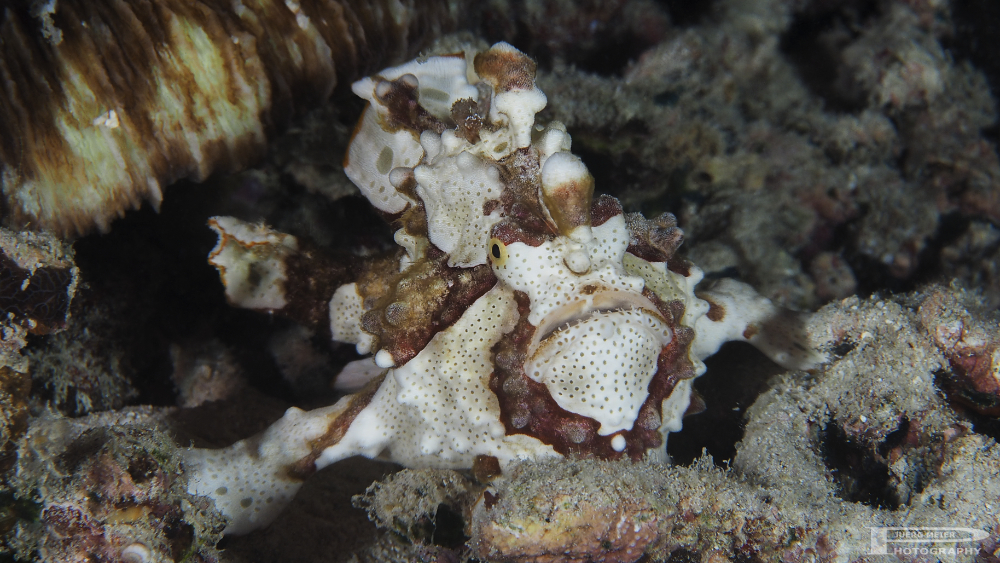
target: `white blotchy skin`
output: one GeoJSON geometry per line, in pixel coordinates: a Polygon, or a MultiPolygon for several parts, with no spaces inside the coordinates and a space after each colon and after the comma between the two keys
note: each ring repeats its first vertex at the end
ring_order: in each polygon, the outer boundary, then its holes
{"type": "Polygon", "coordinates": [[[528,376],[544,384],[557,404],[565,410],[592,418],[601,424],[599,434],[605,436],[621,430],[630,430],[641,406],[648,395],[647,387],[656,371],[658,354],[671,339],[670,330],[652,303],[641,295],[646,282],[640,277],[626,274],[623,260],[629,239],[623,215],[617,215],[599,226],[575,232],[573,237],[561,236],[535,247],[521,242],[506,245],[506,257],[502,263],[494,261],[493,266],[500,283],[528,295],[531,304],[528,321],[535,326],[539,337],[547,337],[545,343],[535,343],[529,350],[525,369],[528,376]]]}
{"type": "Polygon", "coordinates": [[[612,311],[590,316],[555,333],[529,358],[524,367],[527,377],[544,384],[555,401],[562,409],[597,420],[601,425],[597,433],[604,437],[622,430],[631,430],[641,407],[648,397],[648,386],[656,373],[659,353],[671,340],[671,331],[664,321],[648,311],[634,309],[612,311]]]}
{"type": "Polygon", "coordinates": [[[517,317],[513,292],[498,284],[472,305],[454,325],[438,333],[420,353],[404,365],[391,370],[370,404],[355,420],[341,441],[323,452],[316,464],[321,467],[353,455],[382,456],[411,467],[446,468],[471,467],[475,455],[494,455],[504,464],[516,458],[556,455],[551,447],[525,435],[507,436],[500,418],[500,403],[489,387],[489,378],[493,371],[489,351],[513,327],[517,317]]]}
{"type": "Polygon", "coordinates": [[[620,293],[622,300],[641,295],[644,284],[642,277],[626,275],[622,258],[630,241],[623,215],[617,215],[596,228],[587,228],[589,233],[574,240],[566,236],[561,236],[535,247],[519,242],[506,246],[507,258],[503,264],[494,262],[494,270],[498,278],[514,289],[526,293],[531,301],[531,308],[528,319],[534,326],[542,326],[546,317],[574,302],[592,303],[596,295],[608,293],[620,293]],[[590,267],[578,274],[569,264],[578,254],[590,267]],[[598,287],[600,291],[588,294],[582,290],[588,285],[598,287]]]}
{"type": "Polygon", "coordinates": [[[228,519],[226,533],[242,534],[269,524],[292,499],[302,483],[287,475],[287,468],[296,461],[309,454],[309,443],[323,434],[330,422],[336,419],[348,406],[350,398],[346,397],[333,406],[306,412],[293,407],[287,410],[285,415],[260,435],[240,441],[227,448],[219,450],[192,448],[184,451],[184,463],[188,479],[188,492],[211,497],[217,507],[228,519]]]}
{"type": "MultiPolygon", "coordinates": [[[[481,158],[469,152],[463,151],[455,155],[437,153],[433,158],[433,162],[417,166],[414,171],[418,186],[416,190],[424,205],[428,221],[428,237],[435,246],[449,254],[449,267],[469,267],[485,264],[487,260],[486,251],[490,228],[502,218],[498,210],[486,216],[482,213],[485,202],[499,199],[503,188],[496,169],[481,158]]],[[[439,137],[432,132],[425,132],[421,138],[429,143],[442,144],[439,137]]],[[[448,130],[441,137],[455,137],[448,130]]],[[[431,160],[430,149],[426,160],[431,160]]]]}
{"type": "MultiPolygon", "coordinates": [[[[670,337],[665,325],[647,312],[636,309],[628,315],[601,311],[593,296],[582,292],[585,284],[598,284],[628,303],[648,302],[640,294],[644,284],[642,278],[626,275],[621,263],[627,237],[621,215],[596,228],[588,249],[594,268],[583,276],[554,265],[578,244],[563,236],[519,257],[516,250],[496,286],[473,304],[455,324],[435,335],[420,353],[404,365],[391,369],[368,406],[356,417],[339,443],[323,451],[315,463],[317,469],[353,455],[386,458],[410,467],[467,468],[479,454],[495,456],[505,465],[515,458],[538,458],[557,455],[550,446],[526,435],[506,435],[498,400],[488,386],[493,367],[489,362],[491,348],[513,327],[518,315],[512,287],[503,277],[519,270],[536,272],[534,276],[521,273],[509,279],[533,287],[550,286],[555,292],[535,291],[533,300],[551,314],[552,308],[574,303],[574,313],[599,323],[602,316],[615,316],[619,330],[634,325],[653,335],[640,346],[652,360],[651,366],[637,371],[632,364],[640,353],[621,354],[617,364],[602,365],[602,373],[618,373],[619,387],[632,389],[632,395],[624,402],[612,383],[597,399],[609,411],[603,414],[582,408],[613,431],[631,428],[655,368],[655,357],[670,337]],[[618,409],[619,401],[626,407],[624,416],[618,409]]],[[[345,407],[339,406],[308,412],[292,409],[261,437],[242,441],[222,451],[188,450],[189,491],[214,497],[217,506],[231,519],[227,532],[242,533],[268,522],[293,495],[299,484],[285,477],[284,469],[309,453],[306,444],[321,434],[345,407]]],[[[590,348],[590,342],[583,340],[555,345],[551,357],[571,357],[590,348]]],[[[344,323],[356,328],[362,310],[348,298],[341,299],[358,317],[344,323]]],[[[558,380],[545,383],[558,388],[558,380]]],[[[551,336],[558,341],[559,331],[551,336]]]]}
{"type": "MultiPolygon", "coordinates": [[[[541,324],[557,309],[574,311],[571,320],[585,317],[580,326],[614,317],[615,329],[636,328],[651,336],[636,348],[617,358],[606,354],[599,374],[619,374],[594,401],[610,405],[605,413],[562,398],[568,395],[558,378],[544,381],[562,407],[599,421],[604,435],[632,427],[654,369],[636,369],[636,361],[653,359],[670,337],[669,329],[647,310],[630,305],[649,301],[641,296],[642,287],[672,287],[676,292],[687,286],[684,279],[662,267],[631,256],[632,271],[627,273],[621,260],[625,249],[617,233],[625,234],[620,215],[594,229],[593,241],[586,245],[593,269],[580,275],[558,265],[564,253],[574,251],[579,243],[562,236],[539,247],[508,246],[509,257],[505,268],[496,267],[499,283],[474,303],[455,324],[434,336],[427,347],[405,365],[391,369],[369,405],[356,417],[341,441],[323,451],[315,463],[317,469],[353,455],[386,458],[410,467],[467,468],[478,454],[493,455],[505,465],[515,458],[538,458],[558,455],[548,445],[525,435],[505,435],[498,400],[487,385],[493,367],[488,361],[490,348],[512,329],[517,317],[513,288],[531,289],[533,311],[541,324]],[[607,311],[581,288],[598,283],[618,302],[629,304],[630,317],[615,311],[607,311]],[[660,274],[663,278],[646,280],[641,275],[660,274]],[[619,389],[631,392],[628,400],[619,389]]],[[[345,405],[305,412],[293,408],[263,435],[239,442],[224,450],[188,450],[189,492],[214,497],[217,506],[230,518],[228,533],[244,533],[271,521],[302,484],[285,476],[285,468],[308,454],[307,444],[318,436],[338,417],[345,405]]],[[[743,298],[741,314],[728,317],[734,322],[695,322],[698,330],[691,360],[698,362],[714,352],[723,342],[744,331],[748,323],[772,316],[776,308],[743,283],[728,287],[730,303],[743,298]]],[[[681,385],[664,402],[661,432],[677,431],[689,400],[690,385],[681,385]]],[[[593,342],[583,339],[558,344],[547,358],[570,358],[593,352],[593,342]]],[[[550,338],[560,339],[558,329],[550,338]]]]}
{"type": "MultiPolygon", "coordinates": [[[[680,323],[697,331],[688,356],[699,376],[704,370],[703,360],[727,340],[748,339],[785,366],[806,368],[822,360],[790,336],[768,328],[781,327],[784,313],[743,283],[722,284],[704,296],[733,312],[714,322],[704,317],[710,305],[693,293],[702,273],[693,266],[686,277],[627,253],[630,235],[621,214],[597,226],[581,225],[536,247],[519,241],[505,246],[500,259],[492,251],[489,231],[498,217],[468,218],[499,190],[491,162],[530,142],[535,112],[545,105],[539,89],[510,90],[493,99],[490,116],[499,127],[471,146],[448,132],[429,140],[427,155],[412,132],[381,130],[375,81],[359,81],[354,89],[372,102],[349,151],[348,173],[375,207],[395,214],[411,202],[389,182],[394,167],[425,167],[417,177],[419,197],[441,203],[428,207],[428,232],[441,234],[460,265],[482,264],[488,255],[499,282],[404,365],[393,367],[389,351],[371,349],[375,339],[360,328],[365,305],[354,283],[339,288],[329,303],[333,337],[354,344],[373,359],[352,365],[350,387],[359,388],[370,378],[384,376],[370,401],[353,420],[346,418],[353,395],[330,407],[307,412],[292,408],[267,431],[222,450],[190,449],[185,453],[190,492],[209,496],[230,520],[226,533],[243,533],[271,522],[302,484],[287,473],[290,467],[316,453],[316,470],[352,455],[386,458],[413,468],[468,468],[479,454],[497,457],[503,466],[517,458],[539,458],[559,455],[550,446],[528,435],[506,435],[498,399],[489,387],[491,350],[519,321],[515,290],[529,296],[528,322],[536,327],[525,366],[527,375],[544,384],[561,408],[600,422],[599,434],[612,437],[612,447],[625,449],[624,431],[631,429],[656,371],[657,356],[674,335],[663,316],[642,292],[647,287],[665,302],[680,300],[686,307],[680,323]],[[337,422],[349,423],[339,442],[314,453],[311,446],[337,422]],[[441,153],[433,140],[438,139],[456,166],[433,168],[433,162],[441,153]],[[476,183],[449,178],[465,169],[476,172],[476,183]],[[448,215],[454,201],[464,202],[455,216],[448,215]],[[478,193],[454,193],[464,188],[478,193]]],[[[413,74],[420,83],[421,99],[443,99],[437,89],[450,88],[448,100],[474,92],[461,58],[407,64],[384,72],[386,79],[413,74]]],[[[661,436],[677,430],[690,400],[690,380],[683,380],[662,403],[661,436]]],[[[570,141],[562,126],[554,123],[534,136],[540,162],[569,149],[570,141]]],[[[423,258],[428,239],[400,231],[395,239],[408,250],[401,269],[423,258]]],[[[440,118],[448,105],[431,108],[440,118]]],[[[493,48],[518,54],[507,44],[493,48]]],[[[563,169],[577,161],[566,157],[563,169]]],[[[665,458],[663,449],[650,455],[665,458]]]]}

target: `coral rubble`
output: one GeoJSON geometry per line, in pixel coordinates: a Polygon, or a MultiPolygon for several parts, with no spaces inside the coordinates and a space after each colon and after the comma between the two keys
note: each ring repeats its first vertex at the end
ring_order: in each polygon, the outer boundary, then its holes
{"type": "MultiPolygon", "coordinates": [[[[550,97],[549,115],[565,123],[584,155],[605,168],[591,167],[601,186],[604,179],[626,207],[676,212],[687,236],[687,256],[714,274],[736,275],[781,304],[810,310],[841,296],[852,285],[864,293],[880,288],[909,289],[936,267],[938,248],[969,221],[995,221],[1000,166],[990,132],[996,121],[995,102],[982,73],[946,50],[955,33],[947,2],[802,3],[724,0],[693,26],[672,28],[660,43],[623,70],[624,76],[600,75],[561,65],[538,81],[550,97]],[[833,274],[845,288],[830,287],[833,274]]],[[[991,267],[988,258],[966,265],[970,278],[991,267]]]]}
{"type": "Polygon", "coordinates": [[[176,446],[165,432],[161,414],[142,409],[94,415],[72,420],[51,413],[35,420],[21,444],[10,494],[16,501],[4,519],[14,523],[0,542],[22,560],[74,562],[93,561],[219,561],[215,547],[225,522],[207,500],[187,494],[176,446]]]}
{"type": "MultiPolygon", "coordinates": [[[[31,377],[38,390],[50,395],[52,402],[66,413],[76,415],[121,408],[138,395],[133,382],[134,371],[131,367],[125,350],[113,339],[116,328],[107,311],[99,308],[86,309],[82,308],[71,320],[66,330],[52,336],[43,343],[30,349],[27,356],[31,362],[31,377]]],[[[90,304],[83,295],[80,304],[90,304]]]]}
{"type": "Polygon", "coordinates": [[[25,374],[18,372],[9,366],[0,367],[0,472],[8,469],[13,465],[15,450],[15,440],[21,437],[27,428],[29,415],[28,404],[30,386],[30,378],[25,374]]]}
{"type": "MultiPolygon", "coordinates": [[[[76,288],[78,273],[73,260],[73,253],[65,244],[49,234],[18,233],[0,228],[0,304],[5,324],[18,326],[34,334],[48,334],[65,326],[70,304],[76,288]]],[[[5,359],[4,364],[12,360],[5,359]]]]}
{"type": "Polygon", "coordinates": [[[0,468],[9,467],[10,457],[14,452],[14,442],[26,429],[29,393],[31,386],[28,355],[23,352],[28,334],[41,335],[57,332],[65,327],[78,281],[78,270],[73,261],[73,252],[67,245],[50,234],[42,233],[13,232],[0,227],[0,358],[0,468]]]}

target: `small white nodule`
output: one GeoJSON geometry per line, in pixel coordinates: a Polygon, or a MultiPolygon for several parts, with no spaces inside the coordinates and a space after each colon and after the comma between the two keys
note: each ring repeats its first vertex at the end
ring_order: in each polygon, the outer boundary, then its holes
{"type": "Polygon", "coordinates": [[[152,554],[147,546],[141,543],[136,542],[124,548],[120,554],[121,560],[125,563],[150,563],[153,561],[152,554]]]}
{"type": "Polygon", "coordinates": [[[564,258],[564,262],[571,271],[577,274],[584,274],[590,270],[591,264],[589,255],[584,250],[576,250],[568,253],[564,258]]]}
{"type": "Polygon", "coordinates": [[[616,451],[620,452],[624,450],[626,446],[626,439],[620,433],[612,438],[611,443],[612,448],[616,451]]]}
{"type": "Polygon", "coordinates": [[[379,368],[387,369],[395,366],[394,360],[392,356],[388,351],[383,349],[377,352],[374,357],[375,363],[379,368]]]}

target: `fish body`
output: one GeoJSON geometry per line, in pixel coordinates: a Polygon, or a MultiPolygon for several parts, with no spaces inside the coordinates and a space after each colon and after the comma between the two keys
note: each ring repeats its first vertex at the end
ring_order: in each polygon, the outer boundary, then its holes
{"type": "MultiPolygon", "coordinates": [[[[571,139],[560,122],[538,125],[534,118],[547,101],[534,82],[535,62],[509,44],[500,43],[480,54],[433,57],[391,68],[354,84],[354,92],[368,101],[345,158],[345,172],[366,197],[395,227],[400,251],[363,270],[359,278],[339,285],[327,301],[332,339],[353,344],[366,357],[345,368],[353,392],[332,406],[307,412],[292,408],[266,432],[222,450],[188,450],[189,491],[210,496],[231,520],[227,532],[240,534],[273,520],[309,473],[352,455],[386,458],[413,468],[470,468],[482,458],[495,458],[502,467],[516,459],[567,456],[664,460],[667,435],[678,430],[690,402],[692,380],[705,371],[703,360],[728,340],[749,340],[785,366],[807,369],[823,359],[800,338],[801,317],[775,307],[746,284],[730,280],[696,294],[702,271],[674,255],[684,236],[669,213],[652,220],[624,212],[616,198],[594,195],[594,181],[581,159],[571,152],[571,139]]],[[[221,271],[231,303],[274,312],[288,307],[295,268],[287,267],[300,250],[295,238],[227,218],[211,220],[221,239],[209,260],[221,271]]]]}

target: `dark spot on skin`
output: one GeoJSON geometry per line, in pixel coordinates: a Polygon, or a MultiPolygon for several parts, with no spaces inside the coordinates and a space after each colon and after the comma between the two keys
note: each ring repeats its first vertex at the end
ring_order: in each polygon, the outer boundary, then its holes
{"type": "Polygon", "coordinates": [[[405,75],[393,81],[376,78],[377,84],[375,90],[375,95],[388,111],[388,115],[385,121],[390,130],[408,129],[417,131],[430,130],[440,133],[446,128],[445,124],[425,110],[418,102],[418,92],[416,83],[411,76],[405,75]]]}
{"type": "Polygon", "coordinates": [[[674,257],[668,262],[667,267],[669,271],[676,273],[684,277],[689,277],[691,274],[691,263],[684,259],[679,257],[674,257]]]}
{"type": "Polygon", "coordinates": [[[619,200],[601,193],[594,201],[591,208],[591,223],[593,227],[598,227],[613,217],[624,213],[619,200]]]}
{"type": "Polygon", "coordinates": [[[484,79],[489,81],[498,93],[514,90],[527,90],[533,87],[536,68],[535,62],[522,53],[514,51],[498,50],[491,50],[477,54],[474,60],[474,67],[477,74],[484,79]]]}
{"type": "Polygon", "coordinates": [[[500,497],[494,494],[489,491],[484,491],[484,505],[486,509],[490,509],[496,505],[499,501],[500,497]]]}
{"type": "Polygon", "coordinates": [[[684,240],[683,232],[677,225],[676,217],[668,213],[664,213],[653,219],[647,219],[638,213],[629,213],[624,216],[629,233],[629,243],[628,252],[650,262],[681,262],[673,259],[674,253],[684,240]]]}
{"type": "Polygon", "coordinates": [[[259,287],[263,279],[264,275],[259,264],[254,262],[249,265],[246,279],[249,285],[253,287],[259,287]]]}
{"type": "Polygon", "coordinates": [[[743,337],[748,340],[752,339],[755,336],[759,333],[759,327],[752,324],[747,326],[743,333],[743,337]]]}
{"type": "Polygon", "coordinates": [[[465,98],[457,101],[452,105],[451,112],[452,121],[456,122],[458,135],[475,145],[479,140],[479,131],[483,126],[488,110],[484,111],[473,99],[465,98]]]}
{"type": "Polygon", "coordinates": [[[483,455],[477,455],[474,459],[472,469],[474,477],[481,483],[488,483],[499,477],[502,473],[499,461],[495,456],[483,455]]]}
{"type": "Polygon", "coordinates": [[[723,306],[703,297],[702,298],[708,302],[710,306],[709,311],[706,313],[706,317],[710,320],[714,322],[718,322],[725,318],[726,312],[725,308],[723,306]]]}
{"type": "MultiPolygon", "coordinates": [[[[518,219],[506,218],[497,223],[491,232],[491,236],[503,244],[508,246],[517,242],[522,242],[532,247],[536,247],[553,238],[543,223],[536,223],[529,217],[523,216],[518,219]]],[[[517,213],[525,209],[521,208],[513,210],[517,213]]]]}
{"type": "MultiPolygon", "coordinates": [[[[483,205],[483,215],[489,215],[493,213],[497,209],[501,207],[501,202],[498,200],[486,200],[483,205]]],[[[413,198],[416,199],[416,197],[413,198]]]]}

